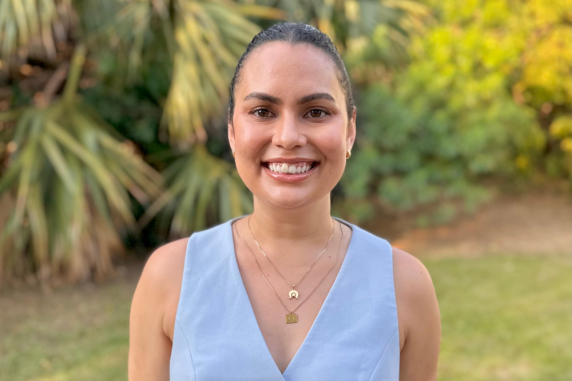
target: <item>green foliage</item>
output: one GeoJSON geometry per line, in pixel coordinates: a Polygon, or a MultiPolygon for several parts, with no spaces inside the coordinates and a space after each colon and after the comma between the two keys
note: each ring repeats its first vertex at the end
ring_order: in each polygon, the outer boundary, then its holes
{"type": "Polygon", "coordinates": [[[56,55],[56,43],[65,37],[66,27],[73,17],[73,10],[71,6],[71,0],[33,0],[25,1],[3,0],[0,3],[0,53],[2,59],[7,60],[22,47],[27,47],[26,51],[20,51],[20,55],[28,54],[39,55],[45,55],[53,59],[56,55]]]}
{"type": "Polygon", "coordinates": [[[399,210],[410,210],[423,205],[440,204],[430,220],[444,222],[454,215],[452,209],[454,201],[463,199],[466,211],[473,211],[479,203],[487,199],[490,193],[477,181],[478,176],[505,170],[510,160],[510,152],[506,152],[507,141],[513,140],[510,129],[503,131],[507,123],[517,130],[526,120],[519,119],[519,112],[507,115],[497,105],[478,117],[467,115],[467,108],[446,113],[446,107],[449,103],[447,98],[438,94],[433,98],[423,98],[413,107],[413,101],[398,98],[381,85],[373,87],[363,94],[355,154],[348,162],[348,168],[343,178],[344,189],[351,199],[367,198],[371,194],[376,195],[385,204],[399,210]]]}
{"type": "MultiPolygon", "coordinates": [[[[425,63],[409,70],[429,69],[429,61],[433,62],[433,75],[446,82],[447,78],[464,79],[454,75],[460,70],[478,81],[498,82],[499,86],[490,95],[492,101],[497,101],[497,97],[512,98],[513,103],[531,108],[535,113],[537,128],[543,132],[545,142],[543,146],[544,156],[538,162],[530,163],[526,151],[518,160],[520,167],[536,170],[544,166],[549,174],[562,177],[570,177],[570,153],[566,148],[568,143],[550,133],[552,122],[572,113],[572,56],[570,52],[572,15],[569,2],[565,0],[547,2],[542,0],[531,0],[516,2],[506,0],[488,1],[467,1],[460,8],[454,0],[440,1],[426,0],[436,11],[440,20],[428,36],[417,38],[413,51],[416,60],[425,63]]],[[[478,85],[474,84],[466,90],[471,90],[478,85]]],[[[572,132],[572,126],[568,125],[568,131],[572,132]]]]}
{"type": "Polygon", "coordinates": [[[386,74],[386,69],[401,65],[407,61],[408,54],[406,48],[411,35],[421,32],[424,28],[424,23],[430,14],[430,9],[419,2],[410,0],[382,1],[356,0],[320,0],[316,1],[300,0],[259,0],[259,3],[280,8],[286,12],[288,21],[310,24],[318,28],[329,36],[343,56],[353,81],[361,86],[371,82],[386,74]]]}
{"type": "Polygon", "coordinates": [[[429,9],[419,2],[408,0],[384,1],[350,0],[320,0],[316,1],[300,0],[259,0],[259,3],[283,9],[286,13],[289,20],[293,22],[299,22],[314,25],[329,36],[342,53],[356,49],[362,49],[367,45],[372,35],[381,27],[386,31],[387,44],[395,44],[402,48],[407,39],[410,32],[423,28],[422,19],[429,14],[429,9]]]}
{"type": "MultiPolygon", "coordinates": [[[[118,231],[137,226],[131,210],[130,194],[143,204],[160,195],[162,178],[138,156],[128,144],[122,143],[116,133],[100,119],[93,109],[81,102],[74,94],[86,50],[81,46],[77,49],[63,97],[44,107],[27,107],[19,113],[11,142],[16,148],[9,158],[11,164],[0,180],[0,193],[3,197],[6,220],[1,224],[0,243],[0,285],[12,278],[34,275],[43,283],[63,276],[72,281],[82,280],[93,276],[97,279],[107,276],[111,271],[111,252],[122,247],[118,231]]],[[[11,112],[8,117],[16,116],[11,112]]]]}
{"type": "Polygon", "coordinates": [[[194,231],[205,229],[209,223],[226,220],[252,212],[252,197],[242,182],[234,166],[224,160],[213,157],[204,146],[196,145],[191,152],[183,154],[178,158],[162,173],[166,183],[167,189],[148,209],[140,220],[141,226],[145,225],[161,210],[160,229],[165,230],[169,229],[169,237],[176,237],[186,236],[194,231]]]}
{"type": "Polygon", "coordinates": [[[230,80],[238,59],[254,35],[260,31],[259,27],[244,16],[252,13],[259,17],[278,18],[282,13],[274,9],[258,6],[240,7],[236,2],[228,0],[195,1],[187,0],[127,0],[113,2],[117,11],[95,27],[102,32],[94,45],[99,54],[107,57],[109,66],[107,71],[123,77],[125,83],[133,83],[153,63],[157,64],[157,55],[169,58],[159,65],[159,70],[168,69],[170,86],[164,105],[163,126],[167,127],[168,137],[172,146],[188,147],[196,142],[205,143],[208,137],[205,127],[213,120],[223,120],[230,80]]]}
{"type": "Polygon", "coordinates": [[[518,100],[532,106],[539,112],[541,124],[547,136],[546,156],[544,162],[545,169],[550,175],[569,178],[572,173],[572,146],[571,142],[572,130],[572,123],[570,116],[572,109],[572,58],[570,51],[571,40],[570,27],[572,21],[569,1],[559,0],[548,3],[540,0],[529,0],[520,11],[522,22],[518,25],[519,35],[526,45],[522,58],[523,65],[521,79],[514,85],[513,90],[518,100]]]}
{"type": "Polygon", "coordinates": [[[553,120],[549,128],[549,136],[552,142],[556,143],[556,147],[546,159],[545,164],[547,172],[554,176],[559,176],[572,172],[572,117],[569,115],[561,115],[553,120]]]}
{"type": "Polygon", "coordinates": [[[459,199],[469,211],[488,197],[482,182],[492,176],[510,178],[538,171],[539,167],[546,166],[550,174],[559,175],[570,173],[570,145],[572,130],[569,117],[559,117],[561,112],[570,112],[570,33],[561,34],[562,25],[570,19],[569,11],[559,2],[554,6],[534,0],[525,3],[469,1],[460,8],[457,1],[430,2],[436,10],[437,19],[425,34],[414,36],[410,49],[411,63],[403,70],[396,70],[389,79],[381,77],[377,84],[367,86],[359,105],[357,152],[350,162],[344,184],[351,199],[368,198],[377,194],[381,202],[392,207],[406,210],[425,205],[437,205],[434,216],[422,216],[423,221],[445,221],[455,214],[454,200],[459,199]],[[549,66],[547,59],[539,57],[531,45],[543,51],[553,61],[549,66]],[[553,71],[543,69],[543,62],[553,71]]]}
{"type": "Polygon", "coordinates": [[[170,148],[167,144],[159,142],[157,138],[162,114],[161,106],[150,92],[146,86],[134,86],[118,91],[100,85],[82,92],[83,99],[94,108],[98,110],[98,114],[103,119],[123,136],[137,145],[145,155],[151,154],[170,148]]]}

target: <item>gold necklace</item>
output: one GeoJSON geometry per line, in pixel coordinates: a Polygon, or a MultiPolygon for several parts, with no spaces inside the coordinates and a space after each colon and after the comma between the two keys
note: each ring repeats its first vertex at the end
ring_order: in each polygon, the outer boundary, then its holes
{"type": "MultiPolygon", "coordinates": [[[[340,229],[342,236],[340,240],[336,257],[334,264],[326,274],[320,281],[314,290],[309,294],[307,298],[300,303],[294,310],[290,310],[284,303],[278,294],[269,282],[265,276],[259,263],[254,253],[250,248],[250,247],[242,238],[238,232],[238,229],[234,226],[235,231],[237,235],[253,255],[259,269],[265,281],[275,294],[278,299],[288,313],[286,316],[286,324],[298,323],[298,315],[294,312],[305,302],[306,302],[336,266],[338,261],[341,245],[343,241],[344,235],[343,230],[340,222],[340,229]]],[[[236,225],[236,223],[233,224],[236,225]]]]}
{"type": "Polygon", "coordinates": [[[278,269],[275,265],[270,259],[261,247],[261,246],[256,239],[250,227],[250,219],[251,215],[249,215],[248,220],[248,227],[251,234],[255,242],[260,250],[267,259],[272,265],[281,277],[286,283],[292,287],[288,294],[290,301],[293,298],[298,299],[299,293],[294,287],[303,280],[327,249],[332,238],[334,233],[335,225],[333,218],[332,219],[333,225],[332,232],[323,250],[304,274],[301,279],[299,279],[296,283],[292,283],[287,280],[278,269]]]}

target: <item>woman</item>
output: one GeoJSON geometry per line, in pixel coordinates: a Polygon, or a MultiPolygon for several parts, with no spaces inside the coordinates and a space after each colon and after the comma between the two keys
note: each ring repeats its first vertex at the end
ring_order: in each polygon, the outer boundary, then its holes
{"type": "Polygon", "coordinates": [[[412,255],[390,246],[387,241],[330,214],[330,192],[341,178],[356,136],[356,111],[345,67],[335,47],[327,36],[310,25],[282,23],[263,31],[254,38],[239,62],[231,86],[228,137],[240,176],[254,196],[254,212],[166,245],[155,251],[148,260],[134,295],[130,325],[129,380],[265,380],[383,380],[424,381],[435,380],[440,340],[440,315],[431,279],[425,267],[412,255]]]}

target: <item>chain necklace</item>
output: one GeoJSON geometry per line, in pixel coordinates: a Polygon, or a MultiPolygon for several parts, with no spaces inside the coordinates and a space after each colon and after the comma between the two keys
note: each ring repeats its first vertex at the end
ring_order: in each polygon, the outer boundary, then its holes
{"type": "Polygon", "coordinates": [[[326,274],[320,281],[316,287],[310,293],[307,298],[300,303],[294,310],[290,310],[284,303],[278,294],[269,282],[266,277],[254,253],[250,248],[250,247],[242,238],[238,232],[238,229],[234,226],[235,231],[237,235],[253,255],[259,269],[265,281],[275,294],[278,299],[288,313],[286,316],[286,324],[298,323],[298,315],[294,312],[305,302],[306,302],[336,266],[338,261],[341,246],[344,236],[343,229],[341,228],[341,224],[339,224],[342,237],[341,237],[336,257],[334,264],[326,274]]]}
{"type": "Polygon", "coordinates": [[[336,225],[332,217],[333,227],[332,232],[323,250],[304,274],[301,279],[299,279],[296,283],[292,283],[287,280],[286,279],[267,255],[261,247],[261,246],[256,239],[250,227],[250,219],[251,215],[249,215],[248,220],[248,227],[251,234],[255,242],[260,250],[267,259],[272,265],[281,277],[288,285],[292,287],[288,294],[290,300],[293,298],[298,299],[299,293],[294,287],[303,280],[317,262],[321,256],[325,253],[333,236],[335,227],[336,225]]]}

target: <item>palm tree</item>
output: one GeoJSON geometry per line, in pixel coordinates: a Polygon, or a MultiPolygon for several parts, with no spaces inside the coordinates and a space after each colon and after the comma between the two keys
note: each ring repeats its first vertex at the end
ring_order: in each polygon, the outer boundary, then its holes
{"type": "Polygon", "coordinates": [[[85,58],[85,46],[77,45],[72,61],[63,96],[49,103],[17,109],[0,115],[4,121],[15,120],[9,144],[15,147],[10,155],[8,167],[0,179],[0,193],[7,208],[0,226],[0,284],[32,274],[43,284],[58,278],[77,281],[93,277],[98,280],[112,272],[111,253],[122,246],[117,228],[136,228],[136,222],[131,211],[130,194],[142,204],[160,196],[162,177],[138,156],[127,142],[121,142],[119,136],[98,117],[97,113],[76,96],[76,90],[85,58]]]}

